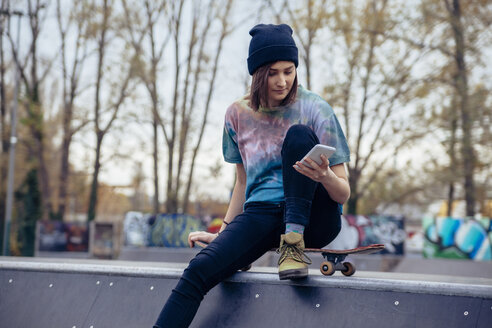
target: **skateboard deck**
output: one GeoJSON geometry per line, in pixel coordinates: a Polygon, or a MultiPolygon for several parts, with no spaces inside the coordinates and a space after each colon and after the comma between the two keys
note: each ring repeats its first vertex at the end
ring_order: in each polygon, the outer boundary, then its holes
{"type": "MultiPolygon", "coordinates": [[[[351,249],[341,250],[337,250],[322,248],[305,248],[304,253],[321,253],[325,261],[321,263],[320,272],[324,275],[333,275],[337,271],[341,271],[344,276],[352,276],[356,270],[355,266],[349,262],[345,262],[345,258],[349,255],[354,254],[370,254],[380,252],[385,248],[384,244],[373,244],[351,249]]],[[[203,248],[208,244],[198,241],[194,243],[203,248]]],[[[241,271],[246,271],[252,266],[250,265],[247,267],[242,269],[241,271]]],[[[276,251],[276,249],[272,249],[272,251],[276,251]]]]}
{"type": "Polygon", "coordinates": [[[320,272],[324,275],[333,275],[337,271],[341,271],[343,275],[347,276],[351,276],[355,273],[356,269],[352,263],[348,262],[344,262],[347,255],[356,254],[370,254],[379,252],[385,248],[384,244],[371,244],[371,245],[359,247],[358,248],[343,250],[339,250],[312,248],[307,248],[303,251],[306,253],[321,253],[325,261],[321,263],[320,272]]]}

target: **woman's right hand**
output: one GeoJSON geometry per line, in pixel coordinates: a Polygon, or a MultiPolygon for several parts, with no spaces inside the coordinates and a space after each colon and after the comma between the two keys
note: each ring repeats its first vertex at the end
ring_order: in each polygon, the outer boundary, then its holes
{"type": "Polygon", "coordinates": [[[205,231],[194,231],[196,232],[191,232],[188,237],[188,243],[191,248],[193,248],[195,244],[196,241],[204,242],[204,243],[208,244],[212,242],[217,236],[217,234],[210,233],[205,231]]]}

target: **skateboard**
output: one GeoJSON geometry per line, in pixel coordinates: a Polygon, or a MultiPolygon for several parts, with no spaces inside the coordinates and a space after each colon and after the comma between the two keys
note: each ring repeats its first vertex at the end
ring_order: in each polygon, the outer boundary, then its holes
{"type": "MultiPolygon", "coordinates": [[[[325,261],[321,263],[320,272],[324,275],[333,275],[337,271],[341,271],[342,274],[346,276],[352,276],[356,271],[355,266],[349,262],[344,262],[347,256],[353,254],[369,254],[376,253],[383,250],[385,248],[384,244],[371,244],[371,245],[359,247],[353,249],[341,250],[336,250],[321,248],[305,248],[304,253],[321,253],[325,261]]],[[[201,247],[205,248],[208,244],[198,241],[194,243],[201,247]]],[[[248,271],[252,266],[250,265],[240,270],[243,271],[248,271]]],[[[276,249],[272,249],[274,252],[276,249]]]]}
{"type": "Polygon", "coordinates": [[[358,248],[343,250],[322,249],[316,248],[308,248],[304,249],[304,253],[320,253],[326,261],[322,262],[320,268],[320,272],[324,275],[333,275],[337,271],[341,271],[342,274],[346,276],[351,276],[355,273],[356,269],[352,263],[348,262],[344,262],[347,255],[354,254],[369,254],[378,252],[384,249],[386,247],[382,244],[371,244],[371,245],[359,247],[358,248]]]}

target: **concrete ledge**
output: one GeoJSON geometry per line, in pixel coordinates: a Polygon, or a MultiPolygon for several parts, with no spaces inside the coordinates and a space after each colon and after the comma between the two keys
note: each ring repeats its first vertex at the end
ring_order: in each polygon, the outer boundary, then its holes
{"type": "MultiPolygon", "coordinates": [[[[310,276],[306,279],[298,281],[280,281],[276,272],[276,268],[257,267],[249,272],[239,272],[228,279],[229,282],[244,283],[259,283],[316,287],[347,288],[365,290],[398,292],[455,296],[462,296],[484,298],[492,298],[492,279],[477,278],[473,279],[444,276],[435,276],[414,274],[410,275],[393,273],[359,272],[353,277],[345,277],[338,275],[327,277],[323,276],[316,270],[310,269],[310,276]]],[[[10,258],[0,257],[0,270],[30,271],[41,272],[90,274],[126,276],[146,278],[158,278],[179,279],[185,267],[183,263],[166,263],[162,264],[91,260],[87,261],[73,260],[66,262],[45,260],[10,258]]]]}
{"type": "MultiPolygon", "coordinates": [[[[344,277],[337,274],[331,277],[322,276],[317,270],[310,270],[309,278],[298,281],[279,281],[275,268],[255,268],[254,272],[239,272],[215,288],[206,296],[191,327],[324,327],[332,325],[355,327],[487,327],[492,321],[492,280],[420,275],[407,275],[391,273],[359,272],[353,277],[344,277]]],[[[0,327],[76,327],[151,327],[165,301],[177,282],[184,268],[184,264],[107,261],[27,259],[19,258],[0,258],[0,327]]]]}

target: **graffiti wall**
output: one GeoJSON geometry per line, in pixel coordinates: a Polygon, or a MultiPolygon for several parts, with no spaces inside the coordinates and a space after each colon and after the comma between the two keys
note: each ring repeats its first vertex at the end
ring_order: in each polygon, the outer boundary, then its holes
{"type": "Polygon", "coordinates": [[[125,246],[136,246],[140,247],[145,246],[183,247],[188,247],[187,239],[190,232],[200,230],[206,230],[206,227],[196,218],[190,215],[182,214],[160,214],[153,216],[137,212],[128,212],[125,217],[124,224],[125,246]]]}
{"type": "Polygon", "coordinates": [[[142,213],[133,211],[126,213],[124,221],[124,241],[125,245],[129,246],[133,246],[142,247],[148,245],[150,231],[150,227],[152,222],[150,219],[151,217],[142,213]]]}
{"type": "Polygon", "coordinates": [[[62,252],[88,252],[89,244],[88,225],[85,223],[70,223],[55,221],[37,221],[37,251],[62,252]]]}
{"type": "Polygon", "coordinates": [[[482,261],[487,261],[492,260],[492,232],[491,219],[482,219],[478,220],[474,219],[455,218],[447,217],[440,217],[436,218],[423,218],[423,229],[425,237],[423,251],[424,258],[444,258],[467,259],[482,261]]]}
{"type": "Polygon", "coordinates": [[[404,228],[404,217],[371,215],[373,216],[351,215],[344,215],[342,218],[342,228],[340,233],[334,241],[327,248],[340,249],[347,249],[374,244],[385,244],[385,249],[382,254],[388,253],[400,255],[404,254],[404,244],[406,236],[404,228]]]}
{"type": "Polygon", "coordinates": [[[190,232],[200,230],[207,230],[198,219],[192,216],[183,214],[161,214],[156,217],[155,221],[151,227],[149,246],[181,247],[188,247],[187,239],[190,232]]]}
{"type": "MultiPolygon", "coordinates": [[[[176,247],[188,247],[187,240],[188,234],[193,231],[206,229],[199,219],[189,215],[181,214],[160,214],[154,217],[137,212],[128,212],[125,218],[124,224],[125,246],[153,246],[176,247]]],[[[347,215],[342,217],[342,229],[339,235],[328,247],[335,249],[347,249],[374,244],[385,244],[385,249],[382,253],[387,253],[400,255],[404,254],[404,244],[406,236],[404,228],[404,221],[403,217],[373,215],[373,216],[347,215]]],[[[222,219],[217,219],[221,223],[222,219]]],[[[216,227],[220,227],[219,222],[216,227]]]]}

